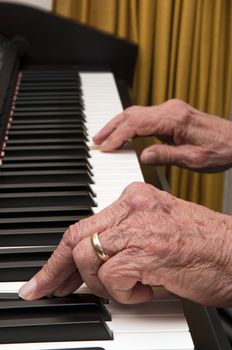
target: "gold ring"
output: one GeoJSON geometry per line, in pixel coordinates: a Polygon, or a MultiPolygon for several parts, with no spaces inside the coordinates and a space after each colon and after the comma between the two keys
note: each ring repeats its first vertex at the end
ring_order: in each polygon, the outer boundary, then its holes
{"type": "Polygon", "coordinates": [[[106,254],[103,249],[100,242],[98,235],[98,233],[94,233],[91,237],[91,239],[92,245],[98,256],[103,262],[105,262],[109,259],[109,255],[106,254]]]}

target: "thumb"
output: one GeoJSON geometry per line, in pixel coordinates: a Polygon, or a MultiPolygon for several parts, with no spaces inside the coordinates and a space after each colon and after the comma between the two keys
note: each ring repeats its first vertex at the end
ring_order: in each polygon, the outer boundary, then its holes
{"type": "Polygon", "coordinates": [[[168,145],[164,144],[155,144],[143,150],[143,151],[140,158],[142,162],[146,164],[167,165],[186,165],[191,154],[191,151],[187,145],[177,146],[168,145]]]}

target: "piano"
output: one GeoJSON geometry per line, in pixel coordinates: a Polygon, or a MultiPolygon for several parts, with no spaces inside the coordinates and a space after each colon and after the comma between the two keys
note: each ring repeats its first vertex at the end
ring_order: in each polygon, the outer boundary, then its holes
{"type": "MultiPolygon", "coordinates": [[[[49,13],[21,5],[0,3],[0,140],[1,156],[0,181],[0,350],[74,349],[79,350],[206,350],[229,350],[230,346],[223,330],[216,310],[179,298],[160,287],[154,288],[154,299],[150,302],[137,305],[122,305],[96,297],[83,285],[75,294],[62,298],[46,298],[36,301],[23,301],[18,298],[17,291],[21,285],[40,269],[57,245],[64,231],[70,224],[99,211],[117,198],[129,183],[143,180],[136,154],[130,146],[108,154],[104,154],[91,147],[91,137],[112,117],[130,104],[128,88],[132,81],[137,49],[135,45],[49,13]]],[[[168,190],[166,180],[157,167],[156,179],[158,188],[168,190]]]]}

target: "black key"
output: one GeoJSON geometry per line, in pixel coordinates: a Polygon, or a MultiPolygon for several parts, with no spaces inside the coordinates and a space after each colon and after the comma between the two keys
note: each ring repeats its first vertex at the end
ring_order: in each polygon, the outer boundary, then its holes
{"type": "Polygon", "coordinates": [[[66,228],[50,228],[44,229],[46,228],[36,229],[30,229],[0,230],[0,247],[13,246],[17,247],[27,245],[28,247],[33,246],[52,245],[57,246],[62,238],[66,228]]]}
{"type": "Polygon", "coordinates": [[[53,126],[53,130],[47,130],[46,126],[44,131],[37,127],[36,129],[32,130],[11,130],[8,134],[8,136],[10,140],[19,139],[30,139],[41,138],[41,139],[45,138],[45,139],[53,137],[58,138],[67,137],[77,139],[75,140],[81,139],[81,141],[86,140],[84,137],[83,132],[81,128],[70,128],[70,127],[65,129],[61,128],[57,129],[53,126]]]}
{"type": "Polygon", "coordinates": [[[39,159],[48,159],[52,157],[54,159],[61,159],[63,156],[67,159],[73,159],[73,157],[79,156],[80,159],[86,159],[89,155],[87,147],[80,145],[73,146],[71,145],[55,146],[57,145],[50,145],[48,146],[33,146],[29,147],[23,146],[10,146],[4,151],[6,158],[11,157],[23,159],[23,158],[31,160],[35,159],[37,157],[42,157],[39,159]]]}
{"type": "Polygon", "coordinates": [[[8,250],[4,248],[0,249],[0,263],[1,267],[0,272],[0,282],[19,281],[25,281],[31,278],[35,273],[39,271],[49,258],[51,255],[55,247],[51,246],[47,246],[43,247],[27,247],[31,252],[27,252],[20,247],[17,247],[18,250],[12,248],[8,250]]]}
{"type": "MultiPolygon", "coordinates": [[[[19,234],[23,233],[22,229],[26,230],[30,230],[45,229],[42,231],[46,232],[47,229],[52,228],[56,229],[61,227],[63,232],[71,225],[87,217],[92,214],[91,208],[83,206],[79,208],[79,211],[74,215],[69,215],[64,213],[63,215],[58,215],[50,213],[52,212],[51,207],[45,207],[45,210],[43,214],[40,214],[40,207],[38,207],[38,214],[34,213],[34,215],[27,211],[27,207],[13,208],[14,212],[23,212],[24,210],[24,215],[20,216],[20,218],[17,214],[10,216],[6,217],[2,216],[0,220],[0,235],[12,234],[19,234]]],[[[11,208],[4,208],[4,214],[11,214],[11,208]]],[[[64,211],[69,208],[70,207],[65,207],[64,211]]],[[[35,210],[37,207],[31,207],[35,210]]],[[[60,211],[62,209],[59,207],[60,211]]],[[[30,232],[33,233],[33,231],[30,232]]]]}
{"type": "Polygon", "coordinates": [[[12,163],[8,163],[4,161],[2,165],[1,170],[2,172],[7,171],[30,170],[44,170],[42,169],[51,170],[60,170],[73,169],[88,170],[91,175],[93,175],[92,170],[91,172],[91,167],[88,161],[84,161],[82,160],[78,162],[77,161],[49,162],[30,162],[22,163],[24,162],[12,163]]]}
{"type": "Polygon", "coordinates": [[[56,83],[62,82],[66,82],[66,83],[70,82],[75,83],[79,85],[79,82],[76,76],[72,75],[68,76],[56,76],[50,75],[32,76],[27,76],[23,75],[21,82],[21,83],[26,84],[24,83],[45,82],[58,82],[56,83]]]}
{"type": "Polygon", "coordinates": [[[109,312],[105,306],[105,299],[99,297],[95,295],[91,294],[83,293],[85,294],[79,293],[71,294],[65,297],[57,297],[45,298],[38,300],[28,301],[20,299],[18,295],[13,293],[4,293],[4,299],[2,293],[0,293],[0,320],[1,318],[1,311],[8,310],[8,316],[14,312],[17,314],[17,310],[27,311],[31,314],[38,313],[42,313],[53,312],[59,308],[59,311],[63,312],[67,310],[71,313],[75,315],[76,313],[81,314],[88,313],[88,316],[91,320],[91,314],[95,318],[96,312],[101,320],[109,321],[111,320],[111,316],[109,312]]]}
{"type": "MultiPolygon", "coordinates": [[[[32,161],[33,162],[50,161],[48,162],[59,161],[79,160],[84,161],[88,156],[89,158],[89,154],[84,154],[84,152],[78,153],[68,153],[68,152],[61,154],[57,152],[56,154],[48,155],[44,152],[41,155],[41,152],[36,154],[31,155],[25,154],[24,155],[18,154],[14,155],[10,155],[9,156],[7,152],[6,153],[4,157],[4,163],[13,163],[24,162],[28,162],[32,161]]],[[[0,186],[1,188],[1,184],[0,182],[0,186]]]]}
{"type": "MultiPolygon", "coordinates": [[[[75,106],[38,106],[22,107],[20,106],[15,109],[15,113],[19,113],[38,112],[47,112],[49,113],[50,111],[59,112],[57,113],[63,112],[63,113],[71,111],[78,113],[79,113],[82,111],[82,107],[79,105],[75,106]]],[[[13,117],[14,119],[14,114],[13,117]]]]}
{"type": "MultiPolygon", "coordinates": [[[[87,191],[92,197],[96,197],[95,193],[92,189],[90,185],[86,184],[73,182],[74,183],[68,182],[54,182],[48,183],[41,182],[37,183],[28,183],[21,185],[23,184],[16,183],[5,185],[1,185],[0,183],[0,193],[28,193],[37,191],[41,192],[45,192],[50,191],[50,192],[65,191],[87,191]]],[[[29,212],[30,211],[30,207],[28,207],[29,212]]],[[[1,210],[0,212],[0,218],[1,216],[1,210]]],[[[56,208],[56,206],[53,207],[56,208]]]]}
{"type": "Polygon", "coordinates": [[[60,206],[60,207],[78,204],[78,205],[83,206],[96,206],[96,204],[88,191],[69,191],[47,192],[36,192],[14,193],[6,193],[0,194],[0,208],[6,208],[17,207],[21,208],[30,206],[35,207],[40,207],[44,205],[48,207],[53,206],[56,202],[56,206],[60,206]]]}
{"type": "MultiPolygon", "coordinates": [[[[65,98],[77,98],[77,93],[75,92],[70,92],[60,91],[62,92],[57,91],[55,92],[19,92],[17,96],[17,98],[21,99],[40,98],[38,99],[45,98],[58,98],[56,97],[65,98]]],[[[79,92],[80,96],[83,93],[79,92]]]]}
{"type": "Polygon", "coordinates": [[[0,184],[11,184],[18,183],[22,184],[42,182],[48,183],[49,182],[74,181],[87,184],[92,183],[91,175],[88,172],[88,171],[82,170],[46,170],[42,171],[26,171],[4,172],[0,173],[0,184]]]}
{"type": "Polygon", "coordinates": [[[15,146],[19,145],[20,146],[33,146],[40,145],[44,146],[55,145],[57,146],[70,145],[74,146],[77,145],[85,146],[86,139],[78,137],[74,138],[67,138],[69,137],[63,138],[59,138],[54,135],[54,136],[53,136],[49,138],[40,137],[40,138],[35,137],[34,139],[30,137],[22,138],[18,137],[10,138],[7,143],[7,147],[15,146]]]}
{"type": "MultiPolygon", "coordinates": [[[[43,182],[25,183],[24,182],[23,187],[21,183],[12,182],[11,184],[8,183],[2,184],[0,180],[0,191],[1,193],[5,193],[9,191],[10,190],[15,189],[16,192],[22,192],[22,190],[26,191],[30,191],[34,188],[39,188],[42,190],[48,188],[52,188],[55,190],[60,187],[65,188],[69,188],[73,186],[78,189],[82,189],[87,186],[89,188],[88,184],[85,183],[87,182],[75,181],[64,181],[66,180],[60,181],[55,181],[55,180],[51,182],[43,182]]],[[[90,188],[90,192],[93,193],[91,190],[90,188]]]]}
{"type": "MultiPolygon", "coordinates": [[[[17,111],[14,113],[13,118],[17,118],[18,119],[20,118],[25,120],[27,117],[29,121],[35,117],[39,117],[42,118],[42,117],[46,120],[47,118],[51,118],[53,117],[57,119],[59,115],[64,121],[67,116],[75,116],[76,120],[85,120],[85,118],[84,113],[79,110],[80,111],[73,110],[65,111],[59,110],[57,111],[28,111],[20,112],[22,111],[17,112],[17,111]]],[[[40,122],[42,121],[40,118],[40,122]]]]}
{"type": "Polygon", "coordinates": [[[57,298],[45,299],[37,301],[15,301],[9,300],[9,302],[3,300],[0,304],[3,304],[3,320],[0,319],[0,343],[11,343],[13,338],[15,343],[22,342],[50,341],[83,340],[108,340],[112,339],[112,333],[105,323],[103,307],[98,301],[95,303],[90,303],[86,300],[81,304],[76,297],[71,296],[71,302],[69,298],[57,298]],[[9,308],[6,307],[13,304],[17,304],[9,308]],[[9,315],[6,320],[5,314],[9,315]]]}
{"type": "Polygon", "coordinates": [[[78,98],[74,99],[52,99],[28,100],[28,101],[24,99],[17,99],[16,106],[16,110],[21,106],[25,108],[32,106],[41,106],[39,105],[46,106],[56,106],[56,107],[61,105],[63,106],[67,105],[68,106],[78,106],[82,105],[82,100],[81,98],[78,98]]]}
{"type": "Polygon", "coordinates": [[[73,132],[77,132],[81,131],[86,133],[87,129],[84,124],[80,121],[76,121],[75,119],[57,120],[58,121],[51,120],[47,120],[42,123],[40,119],[38,120],[34,120],[29,122],[28,120],[23,121],[13,121],[12,126],[11,124],[10,132],[21,131],[25,131],[25,132],[29,130],[34,131],[38,131],[38,132],[42,130],[47,132],[48,134],[51,130],[56,129],[58,133],[61,129],[64,131],[71,128],[74,129],[73,132]]]}
{"type": "Polygon", "coordinates": [[[49,92],[64,91],[74,93],[78,93],[79,88],[78,88],[77,84],[71,84],[67,86],[59,86],[54,85],[48,86],[20,86],[19,90],[20,94],[22,92],[32,92],[30,91],[39,92],[51,91],[49,92]]]}

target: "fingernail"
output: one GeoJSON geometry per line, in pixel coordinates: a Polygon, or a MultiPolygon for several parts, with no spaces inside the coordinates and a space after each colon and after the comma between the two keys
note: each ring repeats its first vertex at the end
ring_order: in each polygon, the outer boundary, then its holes
{"type": "Polygon", "coordinates": [[[30,294],[32,294],[36,287],[37,283],[35,278],[32,278],[32,279],[21,287],[18,293],[20,298],[24,299],[28,299],[28,296],[29,298],[30,294]]]}

